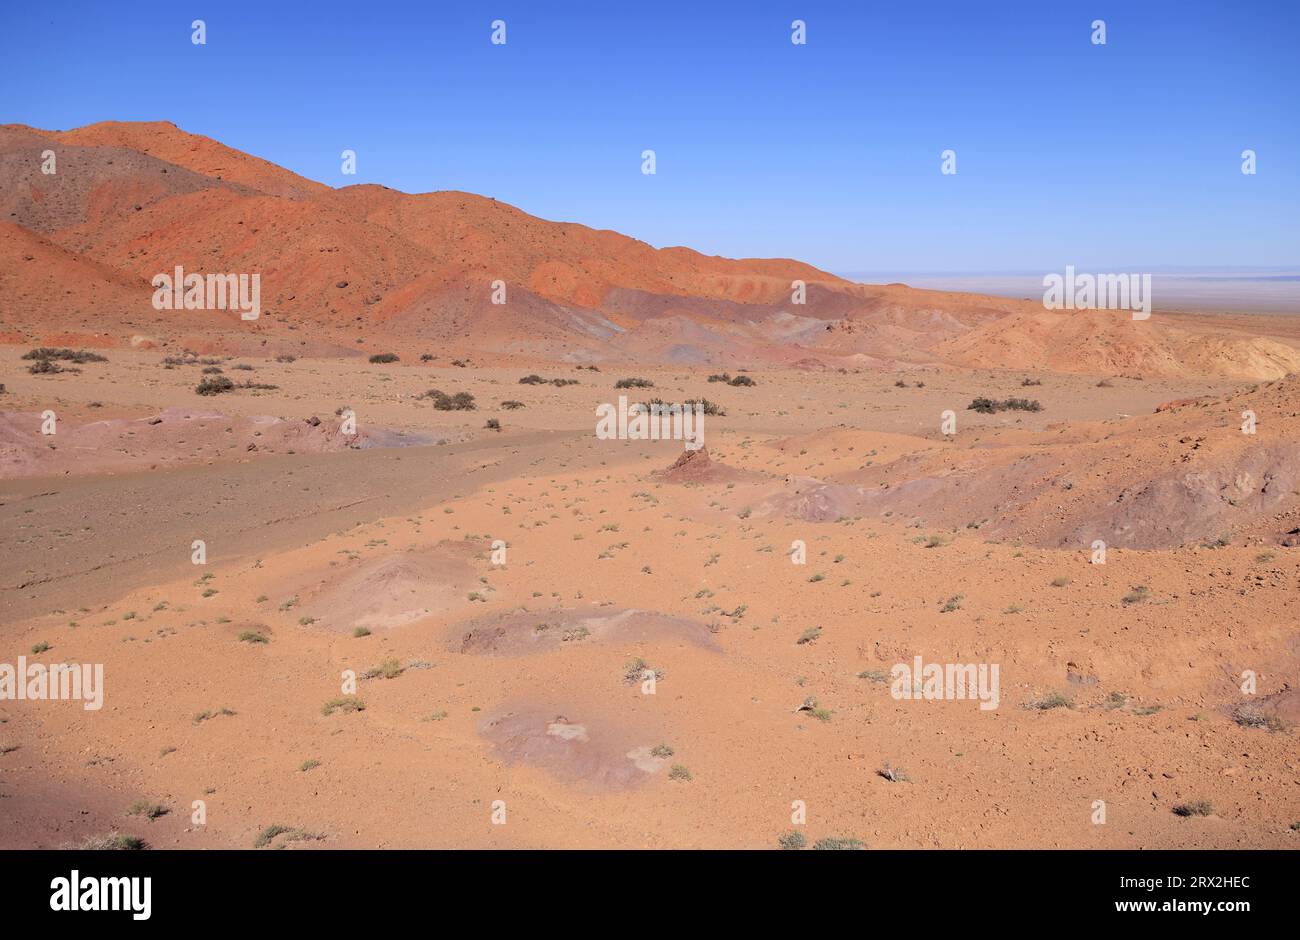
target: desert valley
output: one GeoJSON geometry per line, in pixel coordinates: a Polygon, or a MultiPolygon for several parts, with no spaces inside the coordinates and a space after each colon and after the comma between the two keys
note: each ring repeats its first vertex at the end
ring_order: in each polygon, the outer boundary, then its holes
{"type": "Polygon", "coordinates": [[[0,843],[9,848],[141,845],[153,848],[1293,848],[1300,839],[1300,317],[1195,312],[1044,309],[1043,302],[853,282],[792,259],[725,259],[532,216],[495,199],[455,191],[411,195],[373,184],[332,188],[168,123],[108,123],[62,131],[0,126],[0,662],[16,667],[0,683],[0,843]],[[699,404],[703,446],[596,434],[597,409],[626,401],[699,404]],[[19,699],[19,664],[103,664],[99,701],[19,699]],[[155,304],[158,275],[258,275],[257,316],[233,301],[155,304]],[[920,663],[997,665],[998,703],[923,694],[920,663]]]}

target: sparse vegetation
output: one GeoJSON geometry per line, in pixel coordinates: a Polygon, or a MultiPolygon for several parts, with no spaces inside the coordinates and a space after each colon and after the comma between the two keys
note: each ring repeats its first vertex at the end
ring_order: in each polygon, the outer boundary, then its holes
{"type": "Polygon", "coordinates": [[[723,383],[735,387],[752,387],[757,384],[752,378],[746,375],[739,375],[734,378],[728,373],[710,375],[708,378],[708,383],[723,383]]]}
{"type": "Polygon", "coordinates": [[[278,847],[282,848],[286,843],[301,841],[315,841],[325,838],[322,834],[314,833],[298,827],[291,827],[274,824],[264,828],[256,837],[253,844],[255,848],[263,848],[272,844],[274,840],[281,836],[285,836],[278,847]]]}
{"type": "Polygon", "coordinates": [[[30,374],[50,374],[61,373],[67,371],[76,371],[78,370],[65,369],[52,360],[46,359],[40,359],[31,365],[28,370],[30,374]]]}
{"type": "Polygon", "coordinates": [[[813,846],[813,850],[866,850],[866,844],[856,838],[846,837],[826,837],[816,841],[813,846]]]}
{"type": "Polygon", "coordinates": [[[435,409],[444,411],[475,410],[475,397],[470,393],[464,391],[449,395],[437,389],[429,389],[422,397],[432,400],[435,409]]]}
{"type": "Polygon", "coordinates": [[[1263,729],[1273,732],[1284,732],[1290,730],[1291,725],[1277,714],[1265,712],[1257,706],[1252,704],[1238,706],[1232,713],[1232,717],[1235,723],[1242,727],[1256,729],[1263,729]]]}
{"type": "Polygon", "coordinates": [[[575,379],[561,378],[547,379],[535,374],[531,374],[520,379],[518,384],[535,385],[541,385],[548,384],[557,387],[565,387],[571,385],[581,384],[575,379]]]}
{"type": "Polygon", "coordinates": [[[655,386],[652,381],[642,378],[625,378],[617,381],[614,387],[618,389],[643,388],[651,388],[655,386]]]}
{"type": "Polygon", "coordinates": [[[41,361],[60,360],[79,364],[108,362],[107,358],[101,354],[85,350],[74,350],[67,348],[38,347],[31,350],[23,355],[21,359],[41,361]]]}
{"type": "Polygon", "coordinates": [[[652,667],[642,658],[638,657],[627,662],[624,667],[623,679],[626,683],[634,683],[648,678],[663,679],[663,671],[652,667]]]}
{"type": "Polygon", "coordinates": [[[1172,812],[1179,817],[1208,816],[1213,813],[1213,807],[1208,801],[1202,800],[1195,801],[1176,805],[1172,808],[1172,812]]]}
{"type": "Polygon", "coordinates": [[[1059,692],[1052,692],[1026,703],[1027,708],[1035,710],[1050,710],[1063,707],[1069,709],[1074,707],[1071,699],[1059,692]]]}
{"type": "Polygon", "coordinates": [[[87,839],[78,847],[82,850],[91,851],[131,851],[142,850],[146,848],[146,843],[138,838],[113,831],[105,835],[87,839]]]}
{"type": "Polygon", "coordinates": [[[203,378],[195,390],[198,395],[210,396],[224,393],[233,390],[235,383],[229,377],[223,376],[203,378]]]}
{"type": "Polygon", "coordinates": [[[362,676],[363,679],[372,679],[376,678],[393,679],[399,677],[404,671],[399,660],[395,658],[389,658],[382,661],[380,665],[366,671],[362,676]]]}
{"type": "Polygon", "coordinates": [[[197,713],[193,717],[193,724],[200,724],[215,717],[225,717],[234,716],[236,711],[223,707],[215,711],[207,710],[197,713]]]}
{"type": "Polygon", "coordinates": [[[1009,398],[1002,400],[997,400],[984,397],[977,397],[967,406],[967,410],[973,410],[979,413],[986,413],[990,414],[1010,410],[1037,412],[1043,410],[1039,401],[1022,398],[1009,398]]]}
{"type": "Polygon", "coordinates": [[[127,811],[127,815],[134,816],[142,816],[151,821],[165,815],[169,812],[168,808],[158,803],[154,803],[144,800],[140,800],[132,804],[127,811]]]}
{"type": "Polygon", "coordinates": [[[1131,605],[1141,603],[1145,601],[1149,598],[1150,592],[1146,586],[1134,586],[1131,592],[1122,598],[1122,603],[1126,605],[1131,605]]]}
{"type": "Polygon", "coordinates": [[[248,390],[275,390],[279,386],[263,383],[256,383],[249,381],[238,383],[233,382],[227,375],[212,375],[204,378],[194,390],[198,395],[209,396],[227,393],[237,389],[248,390]]]}
{"type": "Polygon", "coordinates": [[[705,416],[726,416],[727,413],[722,406],[705,398],[698,399],[687,399],[683,404],[693,408],[698,405],[705,416]]]}
{"type": "Polygon", "coordinates": [[[807,843],[806,837],[800,832],[796,830],[791,830],[778,837],[778,844],[782,850],[800,850],[806,847],[807,843]]]}
{"type": "Polygon", "coordinates": [[[352,695],[334,697],[325,702],[322,707],[322,715],[331,716],[335,711],[350,712],[358,712],[364,710],[364,702],[356,696],[352,695]]]}
{"type": "Polygon", "coordinates": [[[370,364],[385,364],[399,361],[399,356],[394,353],[389,352],[374,354],[369,357],[370,364]]]}

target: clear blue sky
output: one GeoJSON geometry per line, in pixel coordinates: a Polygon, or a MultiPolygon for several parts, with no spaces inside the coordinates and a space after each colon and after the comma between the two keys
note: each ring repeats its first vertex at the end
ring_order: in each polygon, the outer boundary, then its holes
{"type": "Polygon", "coordinates": [[[497,197],[542,217],[613,228],[658,246],[682,244],[726,256],[795,256],[836,271],[1121,270],[1164,265],[1295,265],[1300,259],[1300,5],[1296,0],[1025,0],[891,2],[787,0],[545,2],[331,2],[6,2],[0,10],[0,121],[63,129],[101,120],[168,120],[327,183],[378,182],[410,192],[455,188],[497,197]],[[339,155],[347,147],[358,152],[358,176],[341,177],[339,155]],[[940,151],[957,151],[958,175],[940,175],[940,151]],[[190,21],[207,20],[207,46],[191,45],[190,21]],[[1239,153],[1257,150],[1259,173],[1242,176],[1239,153]],[[491,46],[489,23],[506,19],[508,43],[491,46]],[[640,153],[657,150],[658,175],[641,175],[640,153]],[[790,22],[807,21],[808,45],[791,45],[790,22]],[[1107,22],[1107,46],[1090,44],[1090,22],[1107,22]]]}

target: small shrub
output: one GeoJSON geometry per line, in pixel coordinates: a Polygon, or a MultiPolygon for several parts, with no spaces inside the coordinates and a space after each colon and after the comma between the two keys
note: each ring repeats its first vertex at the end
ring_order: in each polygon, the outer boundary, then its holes
{"type": "Polygon", "coordinates": [[[398,677],[402,674],[404,670],[397,658],[390,658],[384,660],[379,666],[366,671],[361,678],[368,679],[380,678],[389,679],[393,679],[398,677]]]}
{"type": "Polygon", "coordinates": [[[59,348],[39,347],[31,350],[22,356],[22,359],[42,361],[57,360],[69,361],[79,364],[94,362],[108,362],[107,358],[100,354],[85,350],[73,350],[69,348],[59,348]]]}
{"type": "Polygon", "coordinates": [[[432,400],[435,409],[444,411],[463,410],[472,410],[476,408],[474,396],[467,392],[459,392],[450,396],[437,389],[430,389],[421,396],[432,400]]]}
{"type": "Polygon", "coordinates": [[[1212,814],[1213,810],[1212,805],[1207,801],[1200,800],[1177,805],[1172,808],[1172,812],[1176,815],[1185,818],[1195,816],[1208,816],[1212,814]]]}
{"type": "Polygon", "coordinates": [[[984,397],[977,397],[967,406],[967,410],[990,414],[1010,410],[1037,412],[1043,410],[1039,401],[1020,398],[1009,398],[1001,401],[984,397]]]}
{"type": "Polygon", "coordinates": [[[1233,711],[1232,716],[1235,723],[1242,727],[1265,729],[1272,732],[1282,732],[1290,729],[1290,724],[1276,714],[1266,714],[1255,705],[1240,705],[1233,711]]]}
{"type": "Polygon", "coordinates": [[[206,710],[198,713],[193,716],[193,724],[200,724],[215,717],[225,717],[234,716],[236,712],[228,708],[224,707],[216,711],[206,710]]]}
{"type": "Polygon", "coordinates": [[[778,837],[778,843],[782,850],[801,850],[807,845],[807,841],[804,835],[796,830],[791,830],[778,837]]]}
{"type": "Polygon", "coordinates": [[[1036,710],[1050,710],[1063,707],[1069,709],[1073,709],[1073,703],[1071,699],[1059,692],[1052,692],[1040,698],[1027,703],[1026,707],[1036,710]]]}
{"type": "Polygon", "coordinates": [[[1122,598],[1122,603],[1126,605],[1130,605],[1144,602],[1149,598],[1150,592],[1146,586],[1139,585],[1134,587],[1131,592],[1122,598]]]}
{"type": "Polygon", "coordinates": [[[700,406],[704,415],[709,416],[726,416],[727,413],[722,406],[705,398],[699,399],[687,399],[684,404],[691,407],[700,406]]]}
{"type": "Polygon", "coordinates": [[[393,352],[373,354],[369,358],[370,364],[385,364],[399,361],[399,356],[393,352]]]}
{"type": "Polygon", "coordinates": [[[235,388],[235,384],[229,377],[223,375],[212,377],[204,378],[195,389],[197,394],[205,396],[211,396],[231,391],[235,388]]]}
{"type": "Polygon", "coordinates": [[[97,837],[91,837],[82,843],[78,848],[88,851],[136,851],[146,849],[146,844],[142,839],[112,831],[106,835],[97,837]]]}
{"type": "Polygon", "coordinates": [[[310,832],[299,827],[289,827],[281,825],[270,825],[262,830],[254,840],[254,848],[263,848],[269,845],[278,837],[284,835],[283,843],[302,841],[319,840],[325,838],[321,834],[310,832]]]}
{"type": "Polygon", "coordinates": [[[826,837],[818,840],[813,846],[813,850],[865,850],[867,845],[855,838],[826,837]]]}
{"type": "Polygon", "coordinates": [[[322,715],[331,716],[335,711],[352,712],[358,712],[364,710],[364,702],[356,696],[348,695],[333,698],[325,702],[322,707],[322,715]]]}
{"type": "Polygon", "coordinates": [[[617,389],[642,388],[651,388],[655,386],[652,381],[642,378],[625,378],[617,381],[614,387],[617,389]]]}
{"type": "Polygon", "coordinates": [[[136,816],[142,816],[151,821],[164,815],[169,812],[168,808],[160,804],[142,800],[134,803],[127,809],[127,815],[136,816]]]}

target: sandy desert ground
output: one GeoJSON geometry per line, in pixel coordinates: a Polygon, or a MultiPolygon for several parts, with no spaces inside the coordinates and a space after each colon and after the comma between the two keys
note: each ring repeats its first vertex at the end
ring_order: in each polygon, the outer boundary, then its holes
{"type": "Polygon", "coordinates": [[[793,261],[727,261],[535,218],[467,193],[408,195],[374,186],[333,190],[169,125],[107,124],[60,133],[8,126],[0,135],[0,334],[0,660],[104,664],[103,708],[67,701],[0,701],[0,847],[72,847],[118,832],[156,847],[777,848],[792,841],[855,840],[871,848],[1300,846],[1300,376],[1300,324],[1286,317],[1047,310],[1030,302],[850,283],[793,261]],[[266,310],[253,324],[227,312],[157,312],[149,305],[151,274],[200,257],[211,271],[264,271],[266,310]],[[600,440],[594,410],[619,397],[716,402],[697,452],[680,441],[600,440]],[[999,665],[999,706],[896,697],[891,667],[923,661],[999,665]],[[42,180],[31,154],[52,145],[75,173],[42,180]],[[26,358],[38,346],[92,350],[106,361],[26,358]],[[1036,400],[1042,410],[972,411],[979,398],[1036,400]],[[473,395],[474,410],[440,410],[429,389],[473,395]],[[195,387],[216,375],[255,385],[201,397],[195,387]],[[518,288],[498,310],[486,285],[497,277],[518,288]],[[807,282],[808,304],[789,305],[791,281],[807,282]]]}

